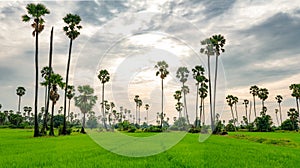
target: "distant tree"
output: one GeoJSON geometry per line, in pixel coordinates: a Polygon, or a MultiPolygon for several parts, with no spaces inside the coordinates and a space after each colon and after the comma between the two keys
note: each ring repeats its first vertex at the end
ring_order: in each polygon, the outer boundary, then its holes
{"type": "MultiPolygon", "coordinates": [[[[205,70],[203,66],[196,65],[192,70],[193,74],[193,77],[196,81],[196,92],[197,90],[196,97],[196,110],[195,108],[196,116],[196,127],[200,126],[201,122],[202,112],[202,108],[203,98],[201,98],[201,94],[199,92],[200,88],[199,87],[200,83],[201,85],[202,90],[203,88],[204,83],[206,86],[205,82],[209,82],[208,81],[204,75],[205,70]],[[201,99],[200,106],[199,121],[200,121],[198,124],[198,106],[199,100],[198,102],[198,97],[199,95],[201,99]]],[[[206,89],[207,91],[207,88],[206,89]]],[[[207,92],[206,93],[207,95],[207,92]]]]}
{"type": "Polygon", "coordinates": [[[238,121],[239,121],[238,117],[237,106],[238,101],[238,97],[234,96],[233,98],[233,102],[235,106],[236,118],[237,124],[239,124],[238,121]]]}
{"type": "Polygon", "coordinates": [[[291,84],[289,87],[290,90],[292,90],[292,92],[291,96],[294,97],[295,97],[297,107],[297,111],[299,112],[299,108],[300,96],[300,84],[291,84]]]}
{"type": "Polygon", "coordinates": [[[256,103],[255,105],[256,101],[255,103],[255,97],[258,96],[259,88],[255,85],[254,85],[250,87],[250,93],[251,93],[253,97],[254,111],[255,119],[257,115],[256,114],[256,103]]]}
{"type": "Polygon", "coordinates": [[[248,116],[247,111],[249,102],[250,101],[246,99],[245,98],[243,103],[245,106],[245,119],[247,119],[243,121],[246,121],[247,126],[248,124],[248,116]]]}
{"type": "Polygon", "coordinates": [[[235,119],[233,111],[233,106],[235,102],[234,101],[234,96],[233,95],[229,95],[226,97],[227,103],[230,107],[231,110],[232,120],[235,126],[236,126],[235,121],[235,119]]]}
{"type": "Polygon", "coordinates": [[[271,116],[266,114],[267,108],[265,107],[263,107],[263,109],[260,114],[261,114],[261,116],[256,118],[254,122],[257,131],[264,132],[272,131],[271,125],[273,124],[271,116]]]}
{"type": "Polygon", "coordinates": [[[70,106],[71,100],[75,95],[75,90],[74,86],[70,85],[66,86],[68,87],[67,90],[68,105],[68,121],[70,121],[70,106]]]}
{"type": "Polygon", "coordinates": [[[148,113],[150,106],[149,104],[145,104],[145,107],[147,115],[146,120],[147,118],[147,126],[149,124],[148,113]]]}
{"type": "Polygon", "coordinates": [[[80,16],[76,14],[72,14],[68,13],[63,19],[63,20],[67,25],[68,26],[64,26],[63,29],[65,31],[66,35],[70,40],[69,45],[69,52],[67,65],[66,76],[66,84],[64,98],[64,122],[63,127],[62,134],[65,135],[67,134],[66,127],[66,102],[69,83],[68,84],[69,76],[69,71],[71,59],[72,43],[80,34],[79,30],[83,27],[80,25],[81,20],[80,16]]]}
{"type": "Polygon", "coordinates": [[[187,120],[188,124],[189,123],[188,110],[187,111],[186,95],[187,94],[189,89],[188,88],[185,84],[187,81],[189,74],[189,69],[188,71],[187,67],[179,67],[176,73],[176,77],[179,79],[182,84],[183,102],[184,100],[184,110],[187,120]]]}
{"type": "Polygon", "coordinates": [[[84,131],[85,125],[85,117],[87,113],[91,111],[94,105],[96,104],[97,96],[94,96],[94,89],[92,88],[88,85],[84,85],[82,86],[78,86],[78,89],[77,89],[80,94],[74,98],[75,102],[75,106],[78,107],[83,114],[83,119],[81,133],[85,133],[85,129],[84,131]]]}
{"type": "Polygon", "coordinates": [[[138,100],[139,116],[139,120],[138,118],[139,122],[138,124],[140,125],[140,119],[141,121],[140,116],[140,109],[142,105],[143,104],[141,99],[138,100]]]}
{"type": "Polygon", "coordinates": [[[34,21],[32,25],[31,25],[34,29],[32,35],[35,36],[35,90],[34,109],[34,117],[35,115],[34,122],[34,137],[36,137],[40,136],[39,132],[38,121],[38,84],[39,80],[38,79],[39,70],[38,65],[38,37],[39,33],[41,33],[44,28],[44,24],[45,20],[41,17],[43,16],[50,13],[50,12],[44,5],[39,3],[37,4],[29,3],[26,7],[28,15],[27,14],[22,16],[22,20],[25,22],[28,22],[33,18],[34,21]]]}
{"type": "Polygon", "coordinates": [[[160,128],[162,128],[163,120],[163,114],[164,116],[163,107],[164,107],[163,102],[163,81],[167,76],[169,73],[168,69],[167,71],[168,65],[165,61],[159,61],[155,66],[156,69],[158,69],[157,73],[156,71],[156,76],[160,75],[161,81],[161,86],[162,92],[161,99],[162,97],[161,102],[161,109],[162,107],[161,112],[162,110],[161,114],[161,117],[160,128]]]}
{"type": "Polygon", "coordinates": [[[62,90],[65,86],[65,84],[63,82],[63,78],[58,74],[52,74],[49,80],[50,80],[51,86],[50,95],[50,99],[52,102],[51,121],[50,119],[50,129],[49,134],[50,136],[54,136],[54,107],[56,103],[59,99],[60,95],[58,93],[58,85],[62,90]]]}
{"type": "Polygon", "coordinates": [[[26,89],[23,87],[19,86],[16,90],[16,94],[17,94],[19,98],[18,101],[18,112],[22,112],[20,110],[21,102],[21,98],[24,94],[25,96],[26,89]]]}
{"type": "Polygon", "coordinates": [[[280,123],[279,124],[278,113],[279,110],[277,109],[275,109],[275,113],[277,122],[278,125],[282,125],[282,122],[280,123]]]}
{"type": "Polygon", "coordinates": [[[138,116],[137,118],[138,114],[138,105],[139,99],[139,95],[135,95],[134,99],[136,106],[136,116],[135,114],[136,118],[135,124],[137,124],[137,122],[138,116]]]}
{"type": "Polygon", "coordinates": [[[282,119],[281,106],[282,101],[283,97],[280,95],[278,95],[274,98],[276,99],[279,106],[280,120],[280,126],[282,123],[282,119]]]}
{"type": "MultiPolygon", "coordinates": [[[[184,96],[185,95],[189,93],[189,87],[185,85],[183,86],[182,86],[181,90],[184,96]]],[[[187,114],[187,107],[186,109],[184,104],[183,107],[185,109],[185,113],[186,119],[188,124],[190,124],[188,112],[187,114]]],[[[186,101],[185,99],[184,101],[186,101]]]]}
{"type": "Polygon", "coordinates": [[[268,98],[268,93],[269,95],[268,89],[264,88],[260,88],[258,92],[258,96],[262,101],[262,110],[265,106],[264,103],[267,98],[268,98]]]}
{"type": "Polygon", "coordinates": [[[294,108],[290,108],[288,112],[287,113],[288,117],[290,117],[290,119],[293,125],[293,128],[292,126],[293,130],[299,129],[298,128],[298,124],[299,120],[298,122],[299,112],[294,108]]]}
{"type": "Polygon", "coordinates": [[[174,92],[176,93],[173,95],[175,100],[177,100],[176,106],[176,110],[177,110],[179,114],[178,118],[182,117],[181,113],[183,105],[180,101],[181,97],[182,99],[181,90],[178,90],[174,92]]]}
{"type": "MultiPolygon", "coordinates": [[[[104,70],[100,70],[98,75],[98,79],[99,79],[102,85],[102,106],[101,108],[103,117],[106,118],[106,116],[104,112],[105,111],[104,107],[105,109],[104,104],[104,84],[108,82],[110,80],[110,76],[109,72],[105,69],[104,70]]],[[[108,130],[106,124],[105,120],[104,119],[103,123],[106,130],[108,130]]]]}
{"type": "Polygon", "coordinates": [[[95,115],[90,115],[87,122],[87,127],[91,129],[96,128],[97,128],[98,122],[97,121],[97,117],[96,119],[95,115]]]}

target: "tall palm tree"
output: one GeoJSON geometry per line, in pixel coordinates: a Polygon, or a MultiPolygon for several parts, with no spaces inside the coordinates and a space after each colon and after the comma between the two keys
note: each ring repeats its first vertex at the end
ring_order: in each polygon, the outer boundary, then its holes
{"type": "Polygon", "coordinates": [[[140,114],[140,108],[142,105],[143,104],[141,99],[138,100],[139,116],[138,114],[139,118],[138,119],[138,123],[140,126],[140,119],[141,121],[140,114]]]}
{"type": "Polygon", "coordinates": [[[238,97],[234,96],[233,98],[233,102],[235,106],[236,117],[237,123],[239,126],[238,114],[237,109],[238,97]]]}
{"type": "Polygon", "coordinates": [[[48,78],[48,76],[50,73],[50,69],[47,65],[46,67],[43,67],[41,71],[41,75],[43,79],[44,77],[44,81],[40,83],[41,85],[45,87],[45,106],[44,104],[45,108],[47,104],[47,99],[48,95],[47,97],[48,91],[47,93],[48,89],[48,82],[47,84],[46,78],[48,78]]]}
{"type": "Polygon", "coordinates": [[[75,95],[75,90],[74,86],[70,85],[67,86],[67,91],[68,105],[68,121],[70,121],[70,104],[71,100],[75,95]]]}
{"type": "Polygon", "coordinates": [[[199,91],[199,97],[201,98],[200,101],[200,124],[202,119],[203,119],[203,120],[202,124],[205,125],[205,108],[204,104],[205,106],[204,101],[205,99],[208,95],[208,87],[206,83],[207,81],[207,79],[200,84],[200,88],[198,89],[199,91]]]}
{"type": "Polygon", "coordinates": [[[250,87],[250,93],[252,94],[253,98],[254,111],[255,119],[257,115],[256,114],[256,106],[255,97],[258,96],[259,88],[255,85],[254,85],[250,87]]]}
{"type": "Polygon", "coordinates": [[[94,89],[92,88],[88,85],[84,85],[82,86],[78,86],[78,89],[77,89],[80,94],[74,98],[75,102],[75,106],[78,107],[83,114],[83,119],[81,133],[85,133],[85,129],[84,131],[85,125],[85,117],[86,113],[90,112],[95,104],[96,104],[97,96],[94,96],[94,89]]]}
{"type": "Polygon", "coordinates": [[[299,116],[299,112],[295,110],[297,109],[293,108],[290,108],[288,112],[287,113],[288,117],[290,117],[290,121],[291,120],[293,124],[292,125],[294,131],[295,127],[295,125],[297,129],[297,121],[298,123],[297,119],[299,116]]]}
{"type": "Polygon", "coordinates": [[[36,137],[40,136],[39,132],[38,121],[38,81],[39,83],[38,77],[39,73],[38,62],[38,37],[39,33],[41,33],[44,28],[44,24],[45,20],[41,17],[43,16],[50,13],[50,11],[42,4],[38,3],[38,4],[31,3],[26,6],[26,7],[28,15],[26,14],[22,16],[22,20],[25,22],[29,22],[32,18],[33,19],[33,23],[31,25],[34,29],[32,35],[35,36],[35,89],[34,108],[34,137],[36,137]]]}
{"type": "MultiPolygon", "coordinates": [[[[106,118],[104,111],[104,87],[105,83],[106,83],[110,80],[110,76],[109,72],[105,69],[104,70],[100,70],[98,76],[98,78],[102,84],[102,106],[101,108],[103,117],[106,118]]],[[[103,121],[104,126],[107,131],[108,129],[106,125],[106,121],[103,121]]]]}
{"type": "Polygon", "coordinates": [[[149,121],[148,117],[148,113],[150,106],[149,104],[145,104],[145,107],[147,115],[147,125],[149,124],[148,120],[149,121]]]}
{"type": "Polygon", "coordinates": [[[211,42],[213,46],[214,55],[216,56],[215,69],[214,90],[213,113],[214,118],[215,118],[215,114],[216,100],[216,94],[217,82],[218,66],[218,59],[221,53],[225,52],[225,49],[223,48],[225,44],[226,40],[221,34],[217,35],[213,35],[210,39],[211,42]]]}
{"type": "Polygon", "coordinates": [[[138,108],[139,96],[140,95],[135,95],[134,100],[136,104],[136,119],[135,123],[137,124],[138,108]]]}
{"type": "Polygon", "coordinates": [[[18,96],[18,112],[20,112],[21,100],[21,98],[24,94],[25,96],[26,89],[23,87],[19,86],[18,88],[17,86],[16,93],[18,96]]]}
{"type": "MultiPolygon", "coordinates": [[[[184,95],[185,95],[189,93],[189,87],[185,85],[183,86],[182,86],[181,90],[183,94],[184,95]]],[[[184,106],[183,106],[185,110],[185,114],[187,121],[188,124],[190,124],[189,120],[189,116],[187,112],[187,108],[185,107],[187,105],[184,105],[184,106]]],[[[186,104],[186,99],[184,99],[185,104],[186,104]]]]}
{"type": "Polygon", "coordinates": [[[60,95],[58,93],[58,85],[62,90],[65,86],[65,84],[63,82],[63,78],[58,74],[51,74],[51,77],[47,80],[50,80],[51,85],[50,98],[51,102],[52,100],[52,108],[51,115],[50,126],[50,130],[49,134],[50,136],[54,136],[54,125],[53,121],[54,115],[54,108],[56,103],[59,99],[60,95]]]}
{"type": "MultiPolygon", "coordinates": [[[[199,124],[198,121],[198,103],[199,103],[198,99],[199,91],[199,87],[200,83],[205,82],[203,81],[207,80],[204,75],[204,72],[205,70],[203,66],[196,65],[198,66],[196,66],[192,69],[193,75],[193,77],[196,81],[196,92],[197,90],[196,97],[196,106],[195,110],[196,116],[196,125],[194,126],[198,126],[201,122],[201,120],[199,124]]],[[[201,115],[201,111],[200,109],[200,113],[199,117],[201,115]]]]}
{"type": "Polygon", "coordinates": [[[248,125],[249,120],[247,119],[248,117],[247,111],[248,109],[249,100],[245,99],[244,100],[243,104],[245,105],[245,116],[247,120],[247,123],[246,124],[248,125]]]}
{"type": "MultiPolygon", "coordinates": [[[[48,80],[48,83],[43,85],[47,85],[46,86],[47,91],[45,91],[45,112],[43,120],[43,125],[41,130],[41,134],[44,135],[48,134],[47,133],[47,131],[48,125],[47,127],[48,115],[49,110],[50,94],[50,80],[48,80]]],[[[42,77],[46,78],[50,78],[52,73],[53,73],[52,66],[52,59],[53,41],[53,28],[54,30],[53,26],[51,30],[50,41],[49,59],[49,64],[47,69],[45,70],[44,75],[44,77],[42,72],[42,77]]]]}
{"type": "Polygon", "coordinates": [[[214,55],[213,45],[212,44],[209,38],[206,39],[202,41],[201,40],[201,45],[202,45],[205,47],[200,49],[200,53],[202,53],[206,55],[207,57],[208,63],[207,61],[208,69],[208,79],[209,87],[208,85],[209,93],[209,102],[210,110],[211,126],[212,130],[214,130],[214,118],[213,111],[212,100],[211,83],[211,79],[210,62],[210,57],[214,55]]]}
{"type": "Polygon", "coordinates": [[[265,106],[264,105],[265,100],[268,98],[268,93],[269,95],[268,89],[264,88],[260,88],[258,92],[258,96],[262,101],[262,110],[265,106]]]}
{"type": "MultiPolygon", "coordinates": [[[[292,90],[292,92],[291,96],[294,97],[295,97],[297,107],[297,111],[299,112],[299,108],[300,96],[300,84],[291,84],[289,87],[290,90],[292,90]]],[[[300,121],[300,118],[299,119],[300,121]]]]}
{"type": "Polygon", "coordinates": [[[66,106],[67,92],[69,76],[69,71],[71,59],[72,43],[80,34],[79,30],[83,27],[80,25],[81,20],[80,16],[76,14],[72,14],[68,13],[63,19],[63,20],[67,25],[68,26],[64,26],[63,29],[65,31],[66,35],[70,40],[69,45],[69,51],[67,64],[66,77],[66,85],[64,97],[64,121],[62,133],[64,135],[66,135],[66,106]]]}
{"type": "Polygon", "coordinates": [[[283,97],[280,95],[278,95],[274,98],[276,99],[279,106],[280,120],[280,126],[282,123],[282,119],[281,106],[282,101],[283,97]]]}
{"type": "MultiPolygon", "coordinates": [[[[187,87],[185,86],[185,82],[187,81],[189,74],[189,69],[188,71],[187,67],[179,67],[176,73],[176,77],[179,79],[182,84],[182,88],[183,88],[187,87]]],[[[189,123],[188,117],[188,113],[186,101],[186,94],[188,93],[184,91],[183,93],[184,109],[187,119],[188,123],[189,123]]]]}
{"type": "Polygon", "coordinates": [[[159,61],[155,66],[156,69],[158,69],[157,73],[156,71],[156,76],[160,75],[161,81],[161,87],[162,91],[161,98],[161,119],[160,126],[162,129],[163,116],[164,112],[163,111],[163,90],[164,92],[163,88],[164,84],[163,86],[163,81],[167,76],[169,73],[168,69],[167,71],[168,65],[165,61],[159,61]]]}
{"type": "Polygon", "coordinates": [[[228,95],[226,98],[227,103],[230,107],[233,121],[236,126],[236,124],[235,119],[233,111],[234,100],[234,96],[232,95],[228,95]]]}
{"type": "Polygon", "coordinates": [[[276,109],[275,110],[276,118],[278,126],[281,125],[283,123],[280,124],[279,122],[278,115],[278,111],[280,110],[276,109]]]}
{"type": "Polygon", "coordinates": [[[181,106],[182,102],[181,104],[180,100],[182,97],[181,92],[182,94],[181,90],[179,90],[175,91],[175,94],[173,95],[175,100],[177,100],[176,106],[177,112],[178,110],[179,116],[178,118],[182,117],[181,113],[182,107],[181,109],[182,105],[181,106]],[[180,110],[178,109],[177,108],[177,106],[180,106],[180,110]]]}

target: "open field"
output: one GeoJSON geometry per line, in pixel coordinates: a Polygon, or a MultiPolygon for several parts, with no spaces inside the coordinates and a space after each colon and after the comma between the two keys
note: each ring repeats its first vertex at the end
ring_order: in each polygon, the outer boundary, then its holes
{"type": "MultiPolygon", "coordinates": [[[[122,167],[216,167],[298,167],[300,158],[300,133],[250,133],[246,132],[230,133],[229,136],[211,136],[203,143],[198,142],[199,134],[187,134],[183,140],[171,149],[158,155],[141,158],[135,158],[120,156],[105,150],[98,145],[87,135],[83,135],[74,133],[70,136],[32,138],[33,130],[7,129],[0,129],[0,167],[122,167]],[[256,141],[250,138],[264,138],[265,142],[256,141]],[[286,143],[263,143],[269,141],[283,141],[286,143]]],[[[140,136],[136,132],[134,136],[140,136]]]]}

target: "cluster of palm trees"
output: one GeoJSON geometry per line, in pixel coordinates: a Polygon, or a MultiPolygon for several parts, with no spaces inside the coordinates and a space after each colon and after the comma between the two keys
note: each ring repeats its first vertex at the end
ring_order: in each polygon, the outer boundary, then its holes
{"type": "MultiPolygon", "coordinates": [[[[253,104],[254,108],[253,108],[255,120],[258,118],[256,106],[256,97],[258,97],[261,101],[261,115],[266,115],[267,109],[266,105],[265,107],[265,102],[268,98],[269,94],[269,92],[267,88],[260,88],[256,85],[254,85],[250,87],[250,94],[252,95],[253,99],[253,104]]],[[[300,84],[292,84],[288,87],[292,92],[291,96],[295,98],[296,102],[296,106],[297,110],[294,108],[290,108],[287,114],[290,118],[291,117],[294,122],[298,122],[300,119],[296,118],[299,116],[299,108],[300,88],[300,84]]],[[[232,117],[232,121],[236,127],[237,125],[238,127],[239,122],[237,109],[238,97],[232,95],[228,95],[226,98],[227,103],[230,108],[232,117]],[[233,106],[235,107],[235,111],[236,113],[234,117],[233,106]]],[[[281,103],[283,102],[283,96],[281,95],[275,95],[275,100],[278,104],[278,110],[276,107],[275,111],[277,123],[278,125],[282,125],[283,124],[282,113],[281,103]],[[279,114],[280,121],[278,118],[278,112],[279,114]]],[[[243,104],[245,107],[245,115],[243,116],[243,120],[247,126],[251,121],[251,112],[252,108],[251,103],[252,102],[247,99],[243,99],[243,104]],[[248,112],[248,106],[250,104],[249,114],[248,112]]]]}
{"type": "MultiPolygon", "coordinates": [[[[58,90],[57,85],[58,85],[63,89],[65,90],[64,97],[64,122],[63,127],[62,134],[66,135],[66,104],[69,85],[69,71],[71,58],[72,44],[73,42],[80,34],[79,30],[83,27],[80,25],[81,17],[75,14],[68,14],[62,19],[67,25],[63,27],[64,32],[65,30],[66,35],[70,40],[68,60],[67,64],[66,73],[66,81],[62,87],[61,82],[56,80],[63,80],[58,74],[53,74],[52,61],[52,52],[53,30],[52,26],[50,41],[49,64],[48,70],[44,73],[45,79],[48,78],[48,83],[44,83],[47,89],[46,100],[45,116],[47,116],[49,108],[49,99],[53,101],[52,108],[57,101],[59,97],[57,90],[58,90]]],[[[26,6],[27,14],[23,15],[21,19],[25,22],[30,22],[28,21],[33,20],[32,26],[34,30],[33,30],[32,34],[35,38],[35,85],[34,108],[34,117],[35,115],[34,124],[34,137],[39,137],[37,136],[45,135],[47,126],[47,119],[48,118],[44,117],[44,122],[43,127],[40,132],[37,119],[38,103],[38,89],[39,63],[38,58],[39,58],[38,54],[39,50],[39,35],[44,29],[44,25],[45,21],[43,17],[51,12],[42,4],[38,3],[38,4],[31,3],[26,6]]],[[[53,135],[51,129],[49,134],[53,135]]]]}

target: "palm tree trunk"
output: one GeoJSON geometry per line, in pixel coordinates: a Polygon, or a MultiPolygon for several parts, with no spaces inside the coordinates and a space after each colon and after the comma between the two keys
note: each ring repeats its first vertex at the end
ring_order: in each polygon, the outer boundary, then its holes
{"type": "Polygon", "coordinates": [[[35,53],[35,90],[34,107],[34,137],[36,137],[40,136],[39,132],[38,119],[37,112],[38,114],[38,88],[39,82],[38,77],[39,73],[38,62],[38,30],[39,20],[37,17],[35,20],[36,27],[35,28],[35,38],[36,36],[35,43],[36,48],[35,53]]]}
{"type": "Polygon", "coordinates": [[[138,114],[137,110],[138,104],[137,103],[139,102],[136,102],[136,117],[135,122],[137,125],[137,112],[138,114]]]}
{"type": "MultiPolygon", "coordinates": [[[[47,91],[47,99],[45,107],[45,111],[43,125],[41,132],[41,134],[46,135],[47,130],[48,128],[47,124],[49,108],[50,98],[50,92],[51,84],[50,80],[48,80],[47,91]]],[[[50,40],[50,44],[49,59],[49,72],[48,76],[50,79],[52,72],[52,58],[53,42],[53,28],[54,30],[53,26],[51,30],[50,40]]]]}
{"type": "Polygon", "coordinates": [[[237,125],[239,125],[238,115],[237,110],[237,106],[235,102],[235,109],[237,121],[237,125]]]}
{"type": "Polygon", "coordinates": [[[265,106],[264,105],[264,101],[262,99],[262,112],[265,106]]]}
{"type": "Polygon", "coordinates": [[[255,96],[253,96],[253,98],[254,104],[253,102],[254,106],[254,111],[255,119],[257,117],[256,112],[256,107],[255,100],[255,96]]]}
{"type": "MultiPolygon", "coordinates": [[[[280,119],[281,123],[280,121],[280,126],[282,123],[282,117],[281,108],[281,104],[279,102],[279,107],[280,119]]],[[[279,123],[278,122],[278,124],[279,124],[279,123]]]]}
{"type": "Polygon", "coordinates": [[[70,121],[70,103],[71,99],[69,99],[68,106],[68,121],[70,121]]]}
{"type": "Polygon", "coordinates": [[[234,124],[236,127],[236,123],[235,120],[232,106],[230,106],[231,110],[231,113],[234,124]]]}
{"type": "Polygon", "coordinates": [[[54,103],[52,100],[52,109],[51,114],[50,125],[50,129],[49,136],[54,136],[54,127],[53,129],[54,125],[53,123],[54,111],[54,103]]]}
{"type": "Polygon", "coordinates": [[[212,107],[213,109],[212,105],[212,101],[211,86],[211,80],[210,65],[210,57],[208,54],[208,75],[209,81],[208,79],[209,85],[209,97],[210,101],[209,99],[210,107],[211,121],[211,129],[214,130],[214,123],[213,116],[212,107]]]}
{"type": "Polygon", "coordinates": [[[163,111],[163,90],[164,92],[163,87],[163,80],[162,78],[161,82],[162,96],[161,94],[162,97],[161,102],[162,100],[161,108],[162,112],[160,117],[161,117],[160,129],[161,128],[162,129],[163,115],[164,114],[163,111]]]}
{"type": "Polygon", "coordinates": [[[148,109],[147,112],[147,125],[149,124],[148,120],[149,122],[148,117],[148,109]]]}
{"type": "Polygon", "coordinates": [[[217,81],[218,67],[218,57],[220,56],[216,55],[216,62],[215,71],[214,86],[214,93],[213,108],[213,120],[215,123],[215,115],[216,101],[216,93],[217,81]]]}
{"type": "Polygon", "coordinates": [[[276,119],[279,127],[279,122],[278,115],[276,112],[276,119]]]}
{"type": "Polygon", "coordinates": [[[205,124],[205,111],[204,98],[203,99],[202,104],[203,112],[202,110],[203,116],[203,127],[205,124]]]}
{"type": "Polygon", "coordinates": [[[85,114],[87,113],[83,113],[84,117],[83,115],[83,120],[82,127],[80,133],[86,134],[85,133],[85,128],[84,130],[85,126],[85,114]]]}
{"type": "MultiPolygon", "coordinates": [[[[196,86],[197,91],[196,92],[196,110],[195,108],[196,118],[195,127],[199,126],[198,125],[198,98],[199,94],[198,96],[199,92],[199,83],[197,83],[196,86]]],[[[201,109],[200,111],[200,115],[199,113],[200,119],[201,121],[201,109]]]]}
{"type": "MultiPolygon", "coordinates": [[[[201,98],[200,101],[200,110],[199,117],[200,115],[199,120],[199,125],[196,126],[201,126],[202,116],[202,110],[203,106],[202,108],[203,101],[203,98],[201,98]]],[[[198,120],[197,123],[198,125],[198,120]]]]}
{"type": "Polygon", "coordinates": [[[249,103],[250,106],[249,111],[249,116],[248,123],[251,123],[250,118],[251,117],[252,105],[251,100],[249,103]]]}
{"type": "MultiPolygon", "coordinates": [[[[300,99],[296,97],[296,100],[297,110],[299,114],[299,105],[298,99],[299,101],[300,99]]],[[[300,115],[299,115],[299,116],[300,116],[300,115]]]]}
{"type": "Polygon", "coordinates": [[[66,135],[67,131],[66,133],[66,104],[67,94],[68,82],[69,74],[70,64],[71,58],[72,44],[72,40],[73,42],[72,38],[70,38],[69,51],[67,66],[66,77],[65,93],[64,96],[64,116],[63,127],[62,134],[65,135],[66,135]]]}
{"type": "Polygon", "coordinates": [[[102,109],[101,107],[103,118],[103,123],[106,130],[108,131],[106,123],[105,119],[106,121],[106,116],[104,110],[105,106],[104,108],[104,82],[102,85],[102,109]]]}
{"type": "Polygon", "coordinates": [[[18,101],[18,112],[20,112],[21,99],[21,96],[19,96],[18,101]]]}
{"type": "MultiPolygon", "coordinates": [[[[186,100],[186,94],[184,90],[184,105],[185,113],[187,120],[188,126],[190,123],[187,109],[187,107],[186,103],[187,105],[186,100]]],[[[183,87],[184,89],[184,85],[183,83],[183,87]]]]}

